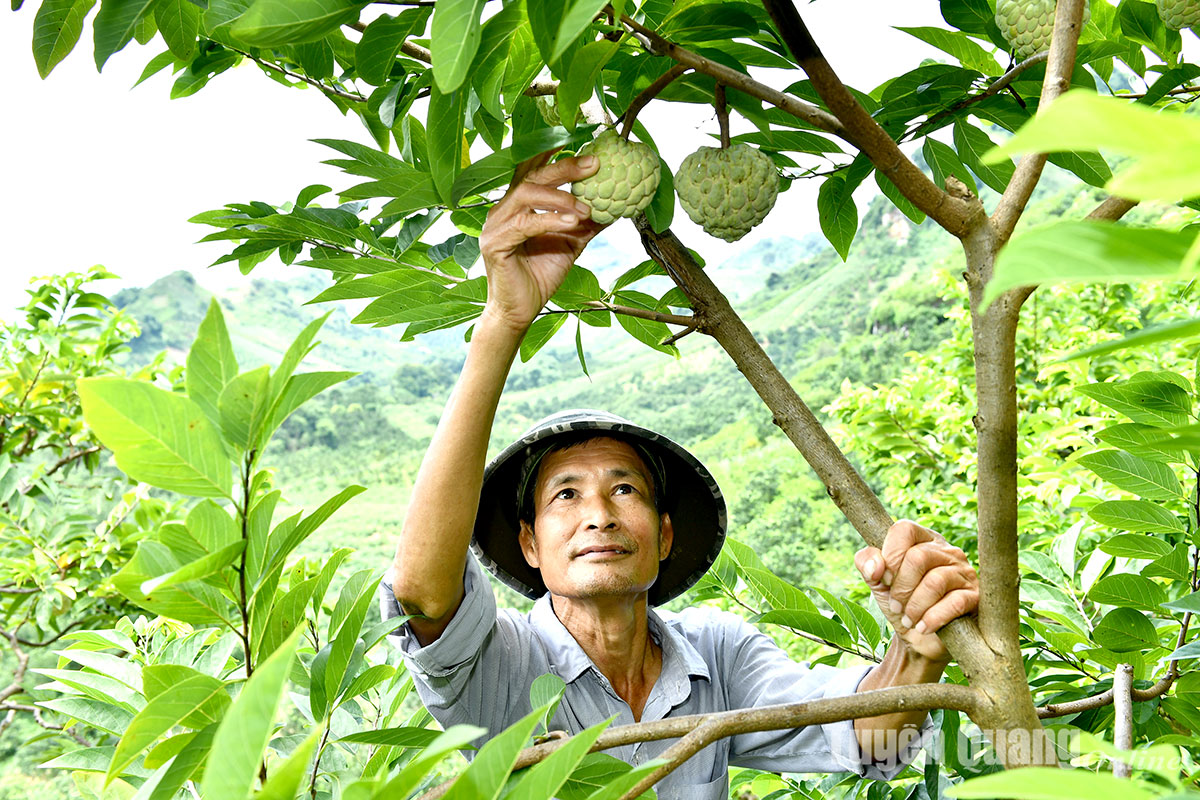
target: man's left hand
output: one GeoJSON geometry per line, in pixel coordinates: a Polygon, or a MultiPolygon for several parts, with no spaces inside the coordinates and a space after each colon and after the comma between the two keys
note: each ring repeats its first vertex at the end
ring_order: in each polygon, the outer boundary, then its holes
{"type": "Polygon", "coordinates": [[[939,534],[910,521],[902,520],[892,525],[885,538],[883,550],[867,546],[856,553],[855,561],[883,614],[908,648],[915,654],[936,662],[947,663],[951,658],[935,632],[954,618],[976,612],[979,597],[978,576],[961,549],[952,546],[939,534]]]}

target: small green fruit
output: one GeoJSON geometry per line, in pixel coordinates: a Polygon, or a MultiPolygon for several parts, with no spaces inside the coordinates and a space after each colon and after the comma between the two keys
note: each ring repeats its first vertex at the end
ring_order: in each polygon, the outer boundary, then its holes
{"type": "MultiPolygon", "coordinates": [[[[1021,61],[1049,48],[1053,30],[1057,0],[997,0],[995,21],[1005,39],[1009,43],[1016,58],[1021,61]]],[[[1083,24],[1087,23],[1090,17],[1090,8],[1085,2],[1083,24]]]]}
{"type": "Polygon", "coordinates": [[[1167,27],[1173,30],[1180,30],[1184,28],[1191,28],[1200,32],[1200,0],[1156,0],[1156,6],[1159,15],[1167,27]]]}
{"type": "Polygon", "coordinates": [[[579,150],[578,156],[593,155],[599,160],[599,168],[595,174],[571,185],[571,193],[591,207],[591,220],[601,224],[609,224],[619,217],[634,217],[649,205],[657,189],[661,175],[660,161],[655,151],[645,144],[623,140],[614,130],[606,130],[579,150]]]}
{"type": "Polygon", "coordinates": [[[691,219],[711,235],[732,242],[741,238],[764,219],[777,199],[779,178],[774,163],[767,155],[745,144],[734,144],[726,149],[703,147],[685,158],[675,176],[675,187],[683,207],[691,219]]]}

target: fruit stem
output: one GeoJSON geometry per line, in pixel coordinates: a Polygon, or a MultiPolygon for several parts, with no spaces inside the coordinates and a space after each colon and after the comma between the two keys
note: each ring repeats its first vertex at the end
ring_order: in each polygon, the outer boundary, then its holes
{"type": "Polygon", "coordinates": [[[730,145],[729,122],[729,118],[726,101],[726,93],[724,84],[717,83],[715,91],[715,105],[716,115],[720,129],[720,140],[722,149],[728,149],[730,145]]]}

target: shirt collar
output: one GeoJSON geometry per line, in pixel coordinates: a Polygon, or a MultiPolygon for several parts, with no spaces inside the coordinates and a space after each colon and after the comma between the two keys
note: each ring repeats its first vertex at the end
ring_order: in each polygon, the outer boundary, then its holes
{"type": "MultiPolygon", "coordinates": [[[[572,682],[594,665],[590,659],[553,611],[548,592],[535,602],[529,618],[540,638],[546,646],[553,671],[568,684],[572,682]]],[[[668,684],[682,678],[684,684],[690,683],[691,676],[711,680],[709,667],[700,654],[679,628],[679,624],[672,615],[665,621],[654,609],[648,609],[648,626],[651,634],[663,649],[663,665],[660,681],[668,684]]]]}

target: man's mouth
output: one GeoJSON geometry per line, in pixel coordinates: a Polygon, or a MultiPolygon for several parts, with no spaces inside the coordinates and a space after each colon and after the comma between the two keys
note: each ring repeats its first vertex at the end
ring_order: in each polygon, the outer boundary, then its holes
{"type": "Polygon", "coordinates": [[[592,557],[599,558],[607,556],[615,556],[628,554],[630,551],[622,546],[612,544],[606,545],[595,545],[584,548],[577,553],[575,558],[586,557],[592,557]]]}

